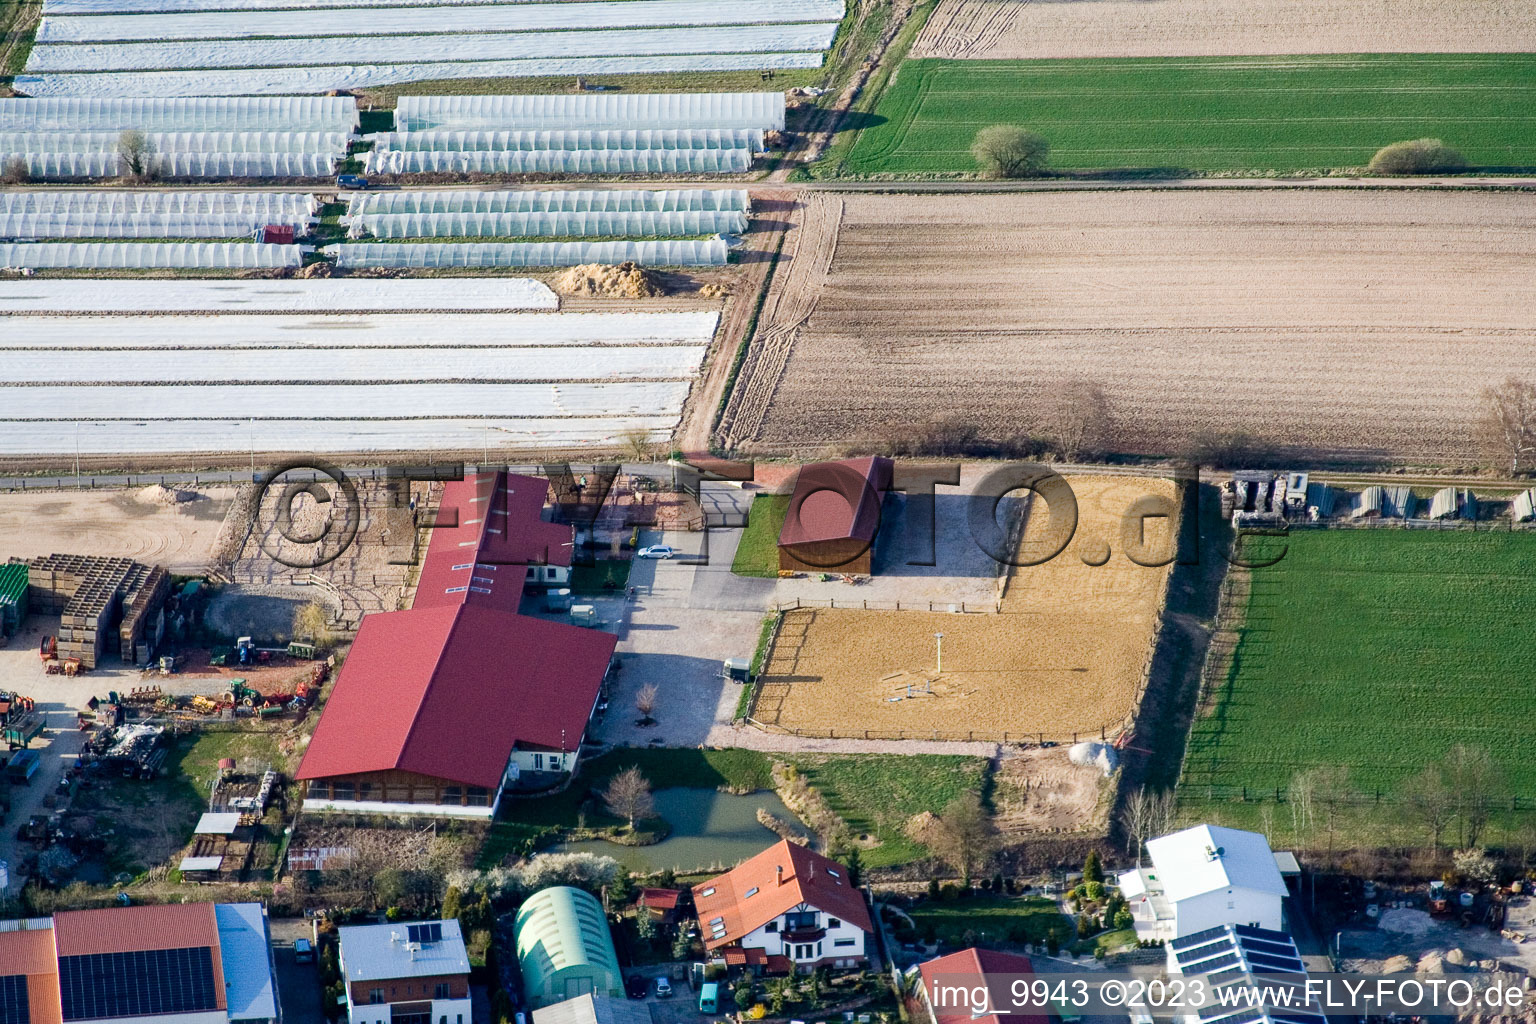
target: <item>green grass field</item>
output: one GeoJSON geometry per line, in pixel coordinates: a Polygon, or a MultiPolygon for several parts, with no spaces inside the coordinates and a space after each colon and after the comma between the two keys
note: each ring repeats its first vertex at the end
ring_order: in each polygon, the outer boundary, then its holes
{"type": "Polygon", "coordinates": [[[748,523],[739,542],[732,566],[732,572],[738,575],[771,578],[778,578],[778,539],[789,505],[790,495],[760,495],[755,497],[749,510],[748,523]]]}
{"type": "MultiPolygon", "coordinates": [[[[1254,824],[1259,801],[1273,802],[1275,787],[1285,788],[1299,769],[1347,765],[1351,787],[1382,822],[1398,818],[1395,787],[1459,743],[1487,748],[1505,776],[1497,804],[1509,809],[1511,793],[1529,794],[1536,785],[1536,733],[1528,725],[1536,716],[1536,650],[1529,638],[1536,617],[1536,534],[1373,530],[1300,532],[1251,545],[1255,558],[1286,544],[1285,556],[1272,568],[1254,569],[1244,628],[1226,682],[1192,729],[1181,789],[1181,810],[1186,819],[1214,816],[1234,824],[1254,824]]],[[[1290,826],[1290,811],[1282,807],[1275,817],[1290,826]]]]}
{"type": "Polygon", "coordinates": [[[1053,900],[1030,896],[997,898],[986,896],[976,896],[947,901],[925,901],[910,909],[909,914],[920,935],[925,936],[930,931],[939,941],[952,945],[1041,943],[1054,930],[1061,945],[1067,946],[1076,935],[1074,922],[1062,915],[1053,900]]]}
{"type": "Polygon", "coordinates": [[[1328,56],[1008,61],[915,60],[904,63],[875,106],[875,123],[865,127],[838,170],[853,175],[929,175],[978,172],[969,150],[977,131],[990,124],[1016,123],[1041,133],[1052,143],[1051,166],[1068,171],[1128,170],[1232,174],[1361,168],[1382,145],[1401,140],[1436,136],[1457,149],[1476,167],[1518,169],[1536,167],[1536,54],[1461,55],[1389,54],[1328,56]]]}

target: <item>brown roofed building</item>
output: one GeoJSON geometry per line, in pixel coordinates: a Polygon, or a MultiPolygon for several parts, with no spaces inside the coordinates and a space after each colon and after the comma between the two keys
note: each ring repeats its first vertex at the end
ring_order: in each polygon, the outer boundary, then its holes
{"type": "Polygon", "coordinates": [[[53,931],[48,918],[28,921],[7,921],[2,926],[26,926],[17,930],[0,931],[0,1020],[15,1021],[19,1024],[62,1024],[53,931]]]}
{"type": "Polygon", "coordinates": [[[890,459],[877,456],[807,465],[800,469],[778,541],[780,571],[829,571],[854,574],[871,574],[874,542],[880,526],[881,508],[885,493],[891,488],[893,464],[890,459]]]}
{"type": "Polygon", "coordinates": [[[807,848],[784,840],[726,873],[693,888],[693,898],[707,951],[750,965],[781,959],[805,973],[819,966],[842,968],[862,967],[867,961],[874,927],[862,893],[849,882],[847,868],[807,848]]]}
{"type": "Polygon", "coordinates": [[[983,1013],[978,1011],[993,1008],[999,1000],[991,999],[984,1005],[959,1005],[952,997],[956,987],[976,996],[978,987],[985,988],[999,988],[998,996],[1008,999],[1008,976],[1033,975],[1031,962],[1026,956],[973,947],[920,964],[922,984],[916,998],[924,1013],[913,1018],[922,1024],[925,1016],[931,1024],[1051,1024],[1047,1014],[983,1013]],[[935,993],[947,998],[935,999],[935,993]]]}

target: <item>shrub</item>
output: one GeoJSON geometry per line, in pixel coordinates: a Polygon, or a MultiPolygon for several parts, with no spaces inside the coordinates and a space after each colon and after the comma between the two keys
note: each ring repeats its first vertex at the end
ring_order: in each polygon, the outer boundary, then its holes
{"type": "Polygon", "coordinates": [[[982,129],[977,135],[972,147],[972,154],[983,170],[992,175],[1007,178],[1035,177],[1044,173],[1050,147],[1048,141],[1038,134],[1018,126],[1008,125],[994,125],[982,129]]]}
{"type": "Polygon", "coordinates": [[[1374,174],[1395,175],[1455,173],[1467,169],[1467,161],[1458,151],[1446,145],[1439,139],[1424,138],[1390,144],[1377,152],[1368,165],[1368,170],[1374,174]]]}
{"type": "Polygon", "coordinates": [[[1134,926],[1134,918],[1132,913],[1128,908],[1122,907],[1115,915],[1113,919],[1113,924],[1116,929],[1125,929],[1134,926]]]}

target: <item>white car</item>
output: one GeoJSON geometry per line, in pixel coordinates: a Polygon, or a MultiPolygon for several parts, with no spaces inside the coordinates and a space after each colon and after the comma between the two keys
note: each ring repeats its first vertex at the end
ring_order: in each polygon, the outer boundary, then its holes
{"type": "Polygon", "coordinates": [[[638,556],[642,558],[665,559],[673,557],[676,553],[672,547],[664,545],[656,545],[642,548],[637,552],[638,556]]]}
{"type": "Polygon", "coordinates": [[[656,980],[656,996],[663,999],[672,997],[673,992],[672,987],[668,978],[659,976],[656,980]]]}

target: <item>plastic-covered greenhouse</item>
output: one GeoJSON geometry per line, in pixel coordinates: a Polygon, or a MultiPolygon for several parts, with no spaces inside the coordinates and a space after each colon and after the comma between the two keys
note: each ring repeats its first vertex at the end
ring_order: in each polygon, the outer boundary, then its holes
{"type": "Polygon", "coordinates": [[[473,173],[694,174],[743,173],[751,168],[752,153],[745,148],[709,150],[603,150],[587,151],[565,150],[450,152],[428,151],[371,151],[365,157],[365,171],[372,174],[437,173],[473,173]]]}
{"type": "Polygon", "coordinates": [[[653,266],[709,266],[726,264],[727,246],[723,239],[706,240],[515,243],[360,243],[344,244],[326,251],[335,253],[337,266],[346,268],[375,267],[434,268],[457,267],[539,267],[572,266],[590,263],[618,264],[628,261],[653,266]]]}
{"type": "MultiPolygon", "coordinates": [[[[169,178],[222,177],[251,177],[268,178],[329,176],[339,157],[326,153],[156,153],[148,162],[157,176],[169,178]]],[[[18,157],[25,161],[30,175],[41,178],[97,178],[118,176],[124,172],[124,160],[116,153],[23,153],[6,154],[6,159],[18,157]]]]}
{"type": "Polygon", "coordinates": [[[0,99],[0,131],[117,131],[132,129],[149,132],[222,131],[302,131],[355,132],[359,122],[356,100],[352,97],[283,97],[107,98],[65,97],[57,98],[0,99]]]}
{"type": "Polygon", "coordinates": [[[353,193],[349,196],[349,215],[461,212],[497,213],[512,212],[597,212],[750,210],[750,194],[746,189],[571,190],[424,191],[384,191],[353,193]]]}
{"type": "Polygon", "coordinates": [[[434,129],[553,130],[580,129],[598,130],[631,129],[640,124],[650,129],[708,129],[745,128],[783,131],[785,123],[785,98],[783,92],[752,92],[746,93],[645,94],[589,93],[585,94],[399,97],[395,111],[396,129],[407,132],[434,129]]]}
{"type": "Polygon", "coordinates": [[[318,201],[313,195],[297,192],[261,192],[86,190],[73,189],[57,191],[35,190],[0,192],[0,214],[40,213],[69,214],[82,217],[144,215],[245,215],[261,223],[296,223],[318,210],[318,201]]]}
{"type": "Polygon", "coordinates": [[[660,130],[450,131],[394,132],[367,135],[364,140],[374,141],[374,151],[404,151],[427,150],[448,152],[469,151],[590,150],[697,150],[746,148],[755,153],[763,152],[763,131],[759,129],[664,129],[660,130]]]}
{"type": "Polygon", "coordinates": [[[39,213],[0,214],[0,238],[16,239],[71,238],[234,238],[251,235],[254,230],[267,225],[284,224],[303,230],[310,218],[307,214],[271,217],[246,213],[223,214],[127,213],[39,213]]]}
{"type": "Polygon", "coordinates": [[[385,239],[461,237],[577,237],[590,236],[669,237],[745,232],[748,219],[743,211],[609,212],[559,212],[517,213],[464,213],[460,212],[362,215],[349,218],[349,236],[385,239]]]}
{"type": "MultiPolygon", "coordinates": [[[[178,153],[322,153],[342,156],[346,154],[350,137],[345,132],[316,132],[254,131],[232,132],[199,131],[195,132],[143,132],[145,143],[155,154],[178,153]]],[[[0,132],[0,154],[11,153],[116,153],[122,137],[122,132],[8,132],[0,132]]]]}
{"type": "Polygon", "coordinates": [[[160,243],[144,242],[34,242],[28,243],[0,244],[0,267],[12,269],[74,268],[95,269],[196,269],[297,267],[303,263],[300,246],[249,243],[189,242],[160,243]]]}

